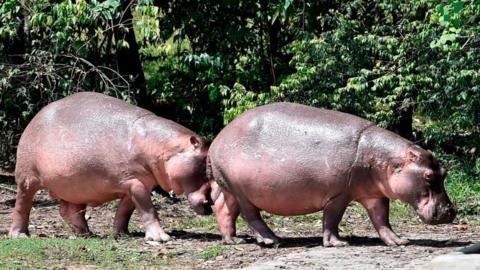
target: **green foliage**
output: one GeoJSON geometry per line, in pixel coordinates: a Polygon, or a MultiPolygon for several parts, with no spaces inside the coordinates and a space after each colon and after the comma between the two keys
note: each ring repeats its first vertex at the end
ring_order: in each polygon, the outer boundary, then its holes
{"type": "Polygon", "coordinates": [[[431,48],[440,47],[445,51],[454,50],[462,50],[475,38],[480,28],[478,24],[478,15],[480,11],[480,1],[476,0],[465,1],[451,0],[447,2],[438,4],[434,13],[431,18],[432,22],[440,24],[443,28],[443,31],[438,40],[433,40],[430,44],[431,48]]]}

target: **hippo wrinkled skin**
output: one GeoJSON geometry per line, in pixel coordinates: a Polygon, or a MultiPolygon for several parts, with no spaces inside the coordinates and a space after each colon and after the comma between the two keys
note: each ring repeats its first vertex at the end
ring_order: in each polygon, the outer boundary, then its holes
{"type": "Polygon", "coordinates": [[[366,120],[349,114],[290,103],[276,103],[252,109],[244,113],[223,129],[210,146],[207,169],[213,179],[211,196],[214,202],[214,209],[224,242],[233,243],[237,242],[235,222],[240,212],[253,232],[257,242],[267,245],[277,243],[278,239],[261,218],[259,210],[283,216],[300,215],[323,210],[323,246],[342,246],[348,244],[338,238],[338,225],[346,208],[351,201],[357,201],[366,208],[371,220],[381,239],[388,245],[403,245],[409,241],[399,238],[392,230],[389,221],[389,201],[398,199],[411,205],[423,221],[429,224],[449,223],[454,219],[456,212],[444,189],[445,170],[441,168],[430,152],[422,149],[411,142],[366,120]]]}
{"type": "Polygon", "coordinates": [[[114,219],[114,228],[118,233],[128,233],[128,222],[135,208],[140,213],[145,227],[145,239],[157,241],[166,241],[170,238],[161,228],[157,214],[152,204],[150,193],[153,187],[158,185],[165,191],[173,191],[177,194],[185,193],[193,209],[200,214],[207,214],[211,208],[207,200],[209,188],[205,172],[207,149],[205,140],[188,129],[172,121],[159,117],[148,111],[111,97],[102,94],[90,92],[80,92],[50,104],[41,110],[28,125],[21,137],[18,147],[15,174],[17,185],[17,195],[9,236],[14,237],[28,236],[29,216],[34,195],[40,189],[48,189],[52,197],[60,200],[60,214],[71,226],[75,233],[82,234],[90,233],[85,217],[85,206],[95,206],[120,198],[121,200],[114,219]]]}

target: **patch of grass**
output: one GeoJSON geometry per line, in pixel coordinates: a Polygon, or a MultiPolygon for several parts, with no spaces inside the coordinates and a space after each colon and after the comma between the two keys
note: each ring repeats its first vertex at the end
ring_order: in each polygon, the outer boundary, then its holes
{"type": "Polygon", "coordinates": [[[281,216],[275,215],[265,212],[261,213],[262,217],[267,223],[271,222],[272,223],[317,223],[320,219],[321,221],[321,211],[310,214],[291,216],[281,216]]]}
{"type": "Polygon", "coordinates": [[[129,251],[127,247],[118,242],[111,239],[83,238],[78,238],[70,240],[55,238],[27,238],[23,239],[0,239],[0,269],[49,269],[53,266],[82,266],[95,267],[105,269],[142,269],[147,268],[160,267],[166,263],[157,257],[153,259],[151,254],[133,252],[129,251]]]}
{"type": "Polygon", "coordinates": [[[194,216],[190,218],[182,219],[179,223],[170,225],[168,229],[187,229],[198,228],[202,228],[210,230],[214,230],[217,229],[217,223],[214,215],[210,215],[208,216],[194,216]]]}
{"type": "Polygon", "coordinates": [[[202,251],[201,256],[203,260],[209,260],[218,256],[225,252],[227,249],[227,247],[225,246],[211,246],[213,247],[209,247],[202,251]]]}
{"type": "Polygon", "coordinates": [[[446,188],[449,195],[451,199],[456,206],[458,211],[458,218],[461,219],[468,220],[469,223],[480,224],[480,179],[474,179],[473,177],[462,170],[452,170],[449,174],[445,183],[446,188]]]}
{"type": "MultiPolygon", "coordinates": [[[[322,212],[320,211],[315,213],[303,215],[291,216],[281,216],[275,215],[265,212],[261,213],[262,217],[269,227],[270,226],[274,230],[282,231],[283,230],[292,231],[300,233],[315,231],[321,228],[322,218],[322,212]]],[[[245,222],[245,229],[247,226],[245,222]]],[[[244,223],[243,219],[240,220],[244,223]]]]}
{"type": "Polygon", "coordinates": [[[312,223],[317,223],[322,218],[320,213],[315,213],[311,214],[301,215],[289,217],[293,222],[312,223]]]}
{"type": "Polygon", "coordinates": [[[390,219],[392,223],[399,223],[408,221],[412,224],[417,224],[421,223],[421,221],[413,208],[409,205],[403,202],[397,200],[395,201],[391,201],[390,204],[390,219]]]}

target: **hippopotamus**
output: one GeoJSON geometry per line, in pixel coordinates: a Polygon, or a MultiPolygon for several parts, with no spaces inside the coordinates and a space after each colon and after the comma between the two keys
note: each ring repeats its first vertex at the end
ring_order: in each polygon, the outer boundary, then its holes
{"type": "Polygon", "coordinates": [[[162,229],[158,217],[151,200],[151,190],[157,186],[166,191],[172,191],[177,194],[185,193],[194,211],[200,214],[211,214],[211,205],[208,201],[209,184],[206,177],[206,159],[208,148],[205,139],[179,124],[157,116],[151,112],[118,99],[94,92],[80,92],[48,104],[33,118],[24,131],[18,144],[15,174],[17,186],[17,194],[9,236],[14,237],[29,236],[28,225],[33,196],[40,189],[48,189],[52,197],[60,200],[60,214],[77,234],[90,234],[85,217],[86,206],[96,206],[117,199],[121,199],[114,220],[114,229],[119,233],[127,233],[129,220],[135,208],[140,214],[145,228],[145,240],[166,241],[170,238],[162,229]]]}
{"type": "Polygon", "coordinates": [[[218,224],[224,243],[237,243],[235,222],[240,212],[253,232],[257,242],[266,245],[276,244],[279,240],[261,218],[260,210],[283,216],[301,215],[323,210],[323,246],[343,246],[348,244],[339,238],[338,226],[344,212],[350,202],[356,201],[365,207],[374,226],[383,242],[389,245],[404,245],[409,241],[401,238],[394,233],[389,222],[389,201],[397,199],[411,205],[426,224],[449,223],[455,218],[456,212],[444,188],[445,171],[430,152],[401,137],[366,120],[350,114],[291,103],[274,103],[252,109],[242,114],[224,128],[212,142],[207,159],[208,178],[213,179],[211,195],[218,224]]]}

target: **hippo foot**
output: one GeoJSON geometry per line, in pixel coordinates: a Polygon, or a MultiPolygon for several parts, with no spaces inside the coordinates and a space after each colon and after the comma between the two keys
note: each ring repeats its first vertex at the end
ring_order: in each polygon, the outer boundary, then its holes
{"type": "Polygon", "coordinates": [[[389,246],[400,246],[409,244],[410,241],[408,239],[398,238],[398,237],[394,239],[389,239],[389,241],[385,241],[385,244],[389,246]]]}
{"type": "Polygon", "coordinates": [[[223,244],[228,245],[230,245],[243,244],[247,242],[243,239],[238,237],[231,237],[229,238],[224,238],[222,241],[223,244]]]}
{"type": "Polygon", "coordinates": [[[170,240],[170,236],[164,232],[162,230],[161,232],[157,232],[153,233],[149,232],[146,232],[145,239],[147,241],[148,241],[166,242],[170,240]]]}
{"type": "Polygon", "coordinates": [[[256,235],[256,237],[255,237],[258,244],[265,246],[273,246],[278,244],[279,243],[279,239],[275,236],[265,237],[259,236],[261,235],[256,235]]]}
{"type": "Polygon", "coordinates": [[[89,227],[73,227],[72,229],[75,235],[78,236],[89,236],[93,235],[88,228],[89,227]]]}
{"type": "Polygon", "coordinates": [[[324,241],[323,244],[324,247],[344,247],[349,245],[348,242],[340,240],[336,238],[332,238],[332,239],[324,241]]]}
{"type": "Polygon", "coordinates": [[[17,238],[27,238],[29,237],[29,233],[27,232],[14,231],[10,231],[9,233],[9,237],[14,239],[17,238]]]}
{"type": "Polygon", "coordinates": [[[121,237],[130,235],[130,232],[127,230],[116,230],[113,232],[115,236],[121,237]]]}
{"type": "Polygon", "coordinates": [[[75,232],[75,235],[79,237],[85,238],[89,238],[97,236],[95,234],[89,231],[85,231],[87,232],[75,232]]]}
{"type": "Polygon", "coordinates": [[[398,246],[405,245],[409,243],[409,240],[398,237],[391,229],[387,229],[383,230],[379,230],[379,235],[380,237],[386,245],[391,246],[398,246]]]}

